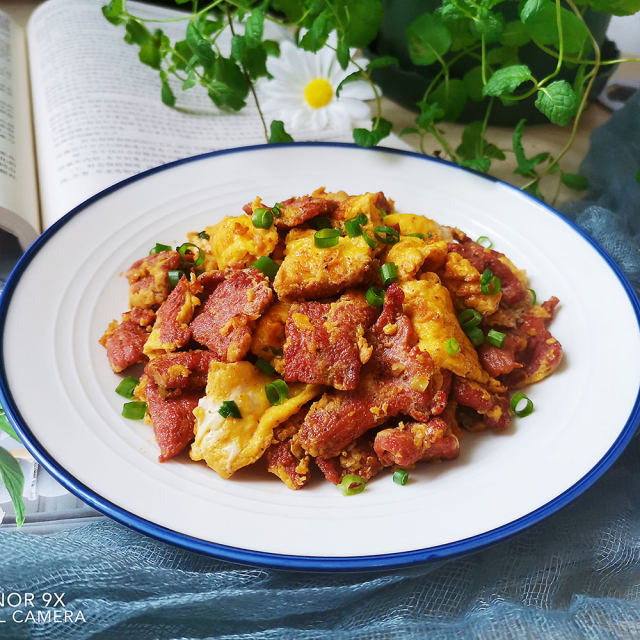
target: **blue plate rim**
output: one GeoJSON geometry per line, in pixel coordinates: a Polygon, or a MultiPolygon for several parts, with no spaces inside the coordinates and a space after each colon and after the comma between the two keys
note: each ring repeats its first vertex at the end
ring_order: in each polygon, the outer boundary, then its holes
{"type": "MultiPolygon", "coordinates": [[[[595,465],[573,485],[550,501],[531,512],[506,524],[478,535],[437,546],[397,553],[363,556],[337,557],[287,555],[256,551],[219,544],[176,532],[140,517],[103,498],[77,480],[52,458],[31,432],[14,402],[9,387],[2,353],[0,349],[0,400],[7,416],[28,450],[40,464],[68,490],[100,512],[133,529],[164,542],[230,562],[277,569],[299,571],[344,572],[386,570],[416,565],[424,562],[449,558],[497,543],[543,520],[574,500],[603,475],[620,455],[634,434],[640,419],[640,387],[630,414],[616,441],[595,465]]],[[[534,201],[562,220],[596,250],[618,278],[632,306],[640,331],[640,299],[620,267],[600,244],[568,217],[544,202],[508,183],[442,159],[423,155],[417,152],[381,147],[365,149],[352,143],[324,142],[295,142],[279,144],[264,144],[218,150],[184,158],[138,173],[103,190],[81,203],[43,232],[22,256],[12,271],[0,297],[0,346],[3,342],[6,317],[13,293],[23,273],[44,244],[73,218],[96,201],[119,189],[153,174],[184,164],[222,155],[267,149],[307,146],[356,149],[361,152],[387,153],[411,157],[448,166],[453,169],[474,174],[486,180],[499,183],[534,201]]]]}

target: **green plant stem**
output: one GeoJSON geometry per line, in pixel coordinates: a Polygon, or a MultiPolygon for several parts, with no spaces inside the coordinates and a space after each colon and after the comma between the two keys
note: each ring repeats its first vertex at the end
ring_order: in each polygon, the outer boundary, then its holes
{"type": "MultiPolygon", "coordinates": [[[[354,58],[350,56],[350,60],[359,71],[366,82],[368,82],[374,93],[376,108],[376,113],[374,127],[376,126],[382,117],[382,111],[381,96],[368,71],[357,62],[354,58]]],[[[336,48],[330,45],[326,45],[334,51],[336,51],[336,48]]]]}
{"type": "Polygon", "coordinates": [[[539,88],[556,76],[557,76],[561,69],[563,61],[564,49],[564,40],[562,27],[561,6],[560,0],[555,0],[556,18],[556,22],[558,33],[558,51],[557,62],[555,70],[541,81],[538,84],[539,88]]]}

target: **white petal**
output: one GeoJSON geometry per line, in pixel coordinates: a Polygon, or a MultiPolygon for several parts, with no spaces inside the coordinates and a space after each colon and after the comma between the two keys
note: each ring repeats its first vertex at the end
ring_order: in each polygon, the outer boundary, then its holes
{"type": "Polygon", "coordinates": [[[361,101],[348,98],[343,98],[341,97],[338,103],[349,115],[352,118],[358,119],[367,118],[370,114],[370,109],[369,105],[361,101]]]}
{"type": "Polygon", "coordinates": [[[367,82],[361,81],[355,81],[350,83],[345,84],[340,93],[340,97],[362,100],[370,100],[375,98],[375,94],[371,86],[367,82]]]}
{"type": "Polygon", "coordinates": [[[347,110],[343,109],[338,102],[329,109],[329,121],[331,126],[339,131],[351,129],[351,117],[347,110]]]}

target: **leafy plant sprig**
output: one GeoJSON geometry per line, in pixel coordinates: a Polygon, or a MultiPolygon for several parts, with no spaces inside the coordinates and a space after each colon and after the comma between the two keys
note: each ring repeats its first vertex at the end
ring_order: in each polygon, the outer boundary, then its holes
{"type": "MultiPolygon", "coordinates": [[[[24,478],[18,463],[9,451],[0,446],[0,477],[10,496],[16,513],[16,524],[20,528],[24,522],[25,516],[25,507],[22,495],[24,484],[24,478]]],[[[21,441],[8,421],[4,412],[0,406],[0,431],[9,435],[18,442],[21,441]]]]}
{"type": "MultiPolygon", "coordinates": [[[[420,14],[405,31],[410,59],[415,65],[427,67],[432,76],[419,102],[415,125],[400,132],[417,134],[424,154],[428,138],[435,139],[447,159],[482,172],[489,172],[496,161],[504,161],[510,153],[516,161],[515,173],[528,179],[521,187],[540,197],[540,180],[553,174],[558,176],[556,194],[561,184],[578,190],[588,187],[585,177],[563,171],[560,163],[572,145],[596,78],[601,67],[637,59],[603,59],[597,42],[584,18],[587,10],[627,16],[640,10],[640,0],[521,0],[517,4],[511,0],[442,0],[440,8],[420,14]],[[521,142],[526,121],[521,120],[513,130],[512,149],[501,149],[487,139],[487,129],[496,100],[507,106],[529,100],[552,123],[564,128],[571,124],[565,146],[555,155],[545,151],[528,159],[521,142]],[[457,120],[467,104],[484,104],[484,117],[465,126],[459,146],[449,144],[439,124],[457,120]],[[552,72],[540,78],[521,59],[523,47],[539,49],[541,57],[555,61],[552,72]],[[561,76],[568,70],[576,74],[572,85],[561,76]],[[517,6],[517,20],[506,17],[517,6]]],[[[112,0],[102,10],[111,23],[125,26],[125,41],[138,46],[140,61],[159,71],[162,102],[174,107],[177,99],[168,78],[176,77],[184,91],[198,84],[204,87],[212,101],[221,109],[242,110],[251,94],[261,119],[268,142],[292,141],[281,120],[266,124],[254,86],[257,79],[268,76],[266,61],[269,55],[279,55],[278,43],[264,38],[265,19],[293,30],[297,47],[314,53],[329,45],[329,35],[335,31],[337,45],[332,47],[343,70],[355,63],[357,71],[347,76],[337,89],[356,79],[368,81],[375,94],[375,112],[370,128],[354,128],[353,138],[361,146],[376,146],[391,133],[392,123],[383,117],[380,92],[373,79],[376,70],[399,64],[393,56],[376,57],[362,67],[353,57],[350,51],[367,47],[377,35],[383,18],[382,0],[214,0],[210,2],[175,0],[178,5],[191,4],[191,12],[167,21],[185,21],[185,39],[172,43],[161,28],[148,29],[149,20],[129,13],[126,0],[112,0]],[[225,56],[216,42],[227,25],[232,30],[231,51],[225,56]],[[234,25],[243,23],[244,33],[237,33],[234,25]]]]}

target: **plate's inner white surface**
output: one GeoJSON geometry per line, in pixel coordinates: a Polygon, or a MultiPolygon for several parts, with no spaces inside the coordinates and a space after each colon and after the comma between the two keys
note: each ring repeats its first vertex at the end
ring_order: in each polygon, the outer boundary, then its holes
{"type": "Polygon", "coordinates": [[[174,167],[133,183],[91,204],[45,244],[23,276],[10,306],[3,341],[3,357],[13,397],[27,424],[44,449],[71,475],[110,502],[145,519],[195,537],[241,548],[293,555],[354,556],[409,551],[464,539],[504,525],[542,506],[572,486],[599,461],[620,434],[635,401],[640,377],[640,342],[635,315],[620,282],[596,251],[564,222],[537,203],[507,187],[443,165],[391,154],[321,147],[299,147],[248,151],[214,157],[174,167]],[[423,213],[443,223],[458,226],[473,237],[485,235],[519,267],[527,270],[539,300],[555,295],[562,301],[551,330],[565,348],[565,362],[554,376],[527,391],[537,407],[533,415],[516,421],[506,434],[464,435],[458,461],[419,465],[404,488],[393,483],[388,472],[373,480],[362,495],[345,499],[331,484],[318,480],[300,492],[292,492],[260,466],[223,481],[203,464],[183,458],[159,465],[151,427],[121,418],[122,399],[113,392],[120,378],[112,373],[98,340],[109,322],[127,308],[127,283],[119,274],[158,241],[173,245],[183,242],[187,231],[199,230],[227,215],[240,215],[242,205],[260,194],[269,203],[322,186],[354,193],[382,190],[395,201],[398,211],[423,213]]]}

